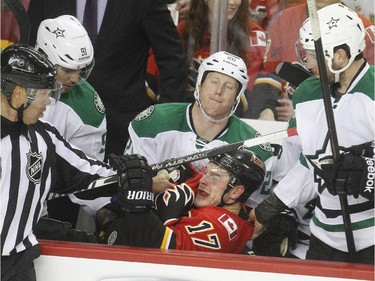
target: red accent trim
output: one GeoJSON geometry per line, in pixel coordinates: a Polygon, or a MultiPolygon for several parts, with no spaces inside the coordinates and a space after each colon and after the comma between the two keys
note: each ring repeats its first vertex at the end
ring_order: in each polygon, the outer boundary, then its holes
{"type": "Polygon", "coordinates": [[[298,135],[297,130],[297,128],[295,127],[293,128],[291,128],[287,129],[288,136],[290,137],[291,136],[298,135]]]}
{"type": "Polygon", "coordinates": [[[252,256],[220,253],[202,252],[170,250],[164,251],[156,249],[151,249],[122,246],[114,246],[80,243],[74,243],[54,241],[42,241],[40,244],[42,255],[111,260],[163,264],[202,267],[227,269],[251,271],[280,273],[305,275],[370,280],[374,280],[374,265],[343,263],[322,261],[302,260],[283,258],[252,256]]]}

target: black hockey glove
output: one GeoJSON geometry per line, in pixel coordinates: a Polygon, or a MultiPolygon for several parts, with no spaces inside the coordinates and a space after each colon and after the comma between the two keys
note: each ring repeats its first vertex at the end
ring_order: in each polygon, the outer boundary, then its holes
{"type": "Polygon", "coordinates": [[[109,163],[117,171],[119,179],[119,193],[112,198],[112,202],[119,204],[124,211],[129,212],[141,212],[149,209],[154,206],[154,195],[152,191],[152,171],[145,158],[139,155],[125,155],[117,156],[112,153],[109,157],[109,163]]]}
{"type": "Polygon", "coordinates": [[[349,153],[355,156],[362,157],[368,157],[373,158],[374,156],[374,150],[375,146],[374,141],[370,141],[362,144],[351,146],[349,149],[349,153]]]}
{"type": "Polygon", "coordinates": [[[321,174],[317,170],[317,174],[321,176],[324,180],[328,191],[333,195],[341,194],[352,195],[356,198],[360,195],[368,199],[373,200],[374,181],[375,175],[374,159],[365,157],[361,157],[355,156],[349,153],[350,154],[340,154],[336,162],[332,163],[332,159],[326,158],[321,160],[321,174]]]}
{"type": "Polygon", "coordinates": [[[79,242],[96,243],[98,238],[92,233],[88,233],[85,231],[73,229],[70,223],[57,220],[46,217],[41,217],[38,222],[33,231],[37,238],[38,239],[54,240],[67,241],[79,242]]]}
{"type": "Polygon", "coordinates": [[[288,256],[290,249],[295,249],[297,241],[298,229],[297,231],[298,224],[297,220],[293,212],[289,210],[285,210],[283,213],[272,218],[269,222],[265,224],[265,229],[263,233],[253,241],[253,247],[252,249],[256,255],[268,256],[283,257],[288,256]]]}

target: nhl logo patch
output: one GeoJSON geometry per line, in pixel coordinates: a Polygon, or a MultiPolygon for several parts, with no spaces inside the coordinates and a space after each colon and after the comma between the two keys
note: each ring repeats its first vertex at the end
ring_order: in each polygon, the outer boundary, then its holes
{"type": "Polygon", "coordinates": [[[155,107],[153,105],[149,107],[142,112],[137,115],[134,120],[137,121],[141,121],[149,117],[153,112],[155,107]]]}
{"type": "Polygon", "coordinates": [[[38,153],[32,152],[31,149],[27,155],[27,168],[26,170],[28,179],[34,183],[35,184],[39,184],[41,179],[41,175],[43,167],[43,158],[42,153],[38,153]]]}
{"type": "Polygon", "coordinates": [[[96,108],[98,112],[103,114],[105,113],[105,109],[104,105],[97,92],[95,92],[94,97],[94,103],[96,108]]]}

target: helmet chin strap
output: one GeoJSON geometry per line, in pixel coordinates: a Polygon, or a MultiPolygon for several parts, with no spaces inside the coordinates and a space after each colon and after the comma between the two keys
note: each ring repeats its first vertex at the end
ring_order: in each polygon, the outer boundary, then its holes
{"type": "Polygon", "coordinates": [[[223,199],[224,199],[224,195],[232,189],[236,183],[237,182],[238,182],[236,178],[231,178],[230,182],[228,183],[227,187],[223,193],[221,198],[221,202],[218,205],[218,207],[229,206],[234,204],[238,202],[239,201],[238,199],[233,202],[228,204],[229,203],[225,203],[223,199]]]}
{"type": "Polygon", "coordinates": [[[335,80],[334,78],[335,83],[338,83],[340,79],[339,80],[340,76],[340,73],[334,73],[335,80]]]}
{"type": "Polygon", "coordinates": [[[210,121],[214,123],[220,123],[225,121],[229,119],[233,113],[231,113],[226,117],[219,119],[215,119],[207,114],[205,110],[200,102],[201,101],[198,101],[198,105],[204,117],[210,121]]]}
{"type": "Polygon", "coordinates": [[[228,116],[225,117],[220,119],[216,119],[208,115],[208,114],[205,110],[201,102],[198,93],[198,98],[196,98],[196,100],[201,111],[204,117],[210,121],[214,123],[220,123],[225,121],[229,119],[234,113],[239,103],[239,102],[234,106],[233,106],[231,111],[228,116]]]}
{"type": "Polygon", "coordinates": [[[17,113],[17,115],[18,121],[22,123],[23,124],[24,124],[23,119],[23,114],[24,110],[26,110],[30,105],[28,102],[25,108],[23,103],[19,108],[15,108],[11,103],[10,99],[8,99],[8,102],[11,108],[15,110],[17,113]]]}

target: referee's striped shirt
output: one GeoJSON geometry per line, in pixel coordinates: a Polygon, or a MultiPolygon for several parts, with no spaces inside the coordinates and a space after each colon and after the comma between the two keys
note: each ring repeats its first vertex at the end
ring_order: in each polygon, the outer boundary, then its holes
{"type": "Polygon", "coordinates": [[[1,246],[2,256],[7,256],[20,252],[37,244],[37,240],[32,230],[41,215],[44,203],[50,191],[61,193],[67,193],[85,188],[94,180],[100,177],[106,177],[116,173],[103,163],[86,157],[83,152],[72,146],[64,139],[52,125],[39,121],[35,124],[27,126],[17,122],[12,122],[1,116],[1,164],[0,168],[1,200],[0,226],[1,234],[1,246]]]}

